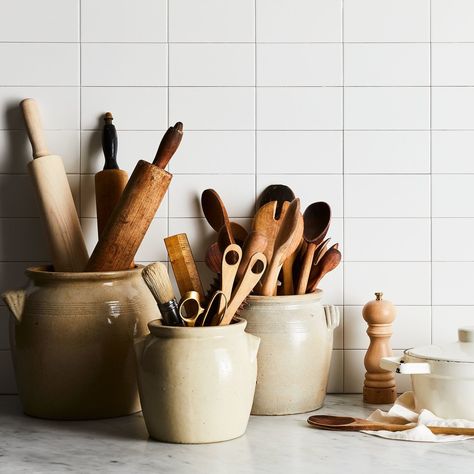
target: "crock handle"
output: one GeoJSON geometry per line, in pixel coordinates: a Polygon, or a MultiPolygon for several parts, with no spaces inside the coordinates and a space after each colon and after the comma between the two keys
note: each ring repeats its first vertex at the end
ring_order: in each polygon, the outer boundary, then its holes
{"type": "Polygon", "coordinates": [[[325,305],[324,308],[326,319],[327,328],[330,330],[333,330],[339,326],[340,321],[340,317],[339,310],[336,306],[332,305],[325,305]]]}
{"type": "Polygon", "coordinates": [[[380,367],[383,369],[401,374],[431,374],[430,363],[418,363],[404,362],[402,356],[399,357],[385,357],[381,358],[380,363],[380,367]]]}
{"type": "Polygon", "coordinates": [[[23,288],[19,290],[11,290],[4,292],[1,296],[4,301],[11,312],[14,316],[17,324],[21,323],[22,316],[25,302],[26,298],[26,292],[23,288]]]}

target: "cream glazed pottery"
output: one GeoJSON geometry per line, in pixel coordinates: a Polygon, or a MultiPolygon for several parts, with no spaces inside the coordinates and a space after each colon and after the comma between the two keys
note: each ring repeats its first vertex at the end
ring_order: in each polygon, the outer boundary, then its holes
{"type": "Polygon", "coordinates": [[[258,357],[258,373],[256,390],[252,410],[253,415],[282,415],[300,413],[316,410],[322,406],[325,398],[331,360],[333,343],[333,331],[339,324],[339,312],[335,306],[323,306],[320,302],[322,291],[318,289],[316,293],[301,295],[277,296],[249,296],[247,306],[241,313],[241,317],[248,321],[247,330],[262,339],[258,357]]]}
{"type": "Polygon", "coordinates": [[[144,419],[150,436],[156,440],[175,443],[208,443],[229,440],[243,435],[247,427],[255,389],[259,338],[245,332],[246,322],[241,319],[229,325],[201,327],[181,327],[163,326],[159,320],[149,323],[150,335],[137,339],[135,345],[138,369],[138,380],[144,419]]]}
{"type": "Polygon", "coordinates": [[[394,371],[401,374],[410,374],[411,378],[417,410],[426,409],[443,418],[457,418],[474,420],[474,326],[458,329],[458,341],[449,344],[424,346],[405,350],[403,356],[382,358],[380,364],[381,368],[394,371]]]}
{"type": "Polygon", "coordinates": [[[26,290],[9,291],[3,294],[3,298],[14,316],[10,329],[11,348],[19,396],[25,413],[32,416],[55,419],[90,419],[120,416],[134,413],[140,410],[133,346],[134,337],[147,333],[147,322],[160,316],[156,303],[141,276],[142,267],[124,271],[108,272],[71,273],[47,271],[47,267],[33,267],[25,271],[31,282],[26,290]]]}

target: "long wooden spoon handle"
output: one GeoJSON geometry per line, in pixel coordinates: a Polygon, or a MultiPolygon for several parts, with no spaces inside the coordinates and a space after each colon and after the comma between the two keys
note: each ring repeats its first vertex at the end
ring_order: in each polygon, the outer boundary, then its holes
{"type": "Polygon", "coordinates": [[[35,100],[30,98],[22,100],[20,104],[24,117],[28,136],[32,146],[33,154],[33,158],[37,158],[49,155],[50,154],[47,147],[44,135],[38,106],[35,100]]]}
{"type": "Polygon", "coordinates": [[[308,281],[313,261],[314,255],[317,246],[313,243],[308,243],[304,256],[299,276],[296,290],[296,294],[299,295],[305,294],[307,289],[308,281]]]}
{"type": "Polygon", "coordinates": [[[262,283],[261,296],[273,296],[277,282],[278,276],[282,266],[279,262],[273,259],[270,265],[262,283]]]}
{"type": "Polygon", "coordinates": [[[221,289],[225,296],[225,298],[220,298],[218,313],[220,315],[223,311],[226,305],[230,302],[235,279],[242,257],[242,249],[236,244],[230,244],[225,250],[222,260],[222,270],[221,272],[222,276],[221,289]]]}

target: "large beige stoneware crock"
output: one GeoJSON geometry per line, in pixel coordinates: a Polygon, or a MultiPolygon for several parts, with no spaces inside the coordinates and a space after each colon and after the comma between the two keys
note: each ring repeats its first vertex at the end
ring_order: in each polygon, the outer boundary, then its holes
{"type": "Polygon", "coordinates": [[[261,344],[258,356],[258,372],[256,389],[252,411],[253,415],[284,415],[312,411],[321,407],[325,398],[331,360],[333,343],[333,332],[339,323],[339,313],[335,306],[323,306],[320,300],[323,293],[319,290],[313,294],[284,296],[249,296],[247,308],[241,312],[241,317],[248,321],[247,331],[261,338],[261,344]]]}
{"type": "Polygon", "coordinates": [[[14,316],[10,331],[12,356],[20,399],[25,413],[33,416],[57,419],[87,419],[127,415],[140,410],[133,347],[133,338],[147,333],[146,326],[149,320],[160,316],[156,303],[141,277],[141,268],[118,272],[76,273],[50,272],[44,267],[33,267],[25,271],[31,282],[26,290],[8,291],[2,296],[14,316]]]}
{"type": "Polygon", "coordinates": [[[202,327],[180,327],[162,326],[160,320],[149,323],[150,335],[138,339],[135,344],[138,370],[139,387],[144,419],[150,436],[156,440],[177,443],[207,443],[229,440],[243,435],[248,423],[255,388],[257,369],[256,358],[260,339],[245,332],[246,321],[240,320],[229,325],[202,327]]]}

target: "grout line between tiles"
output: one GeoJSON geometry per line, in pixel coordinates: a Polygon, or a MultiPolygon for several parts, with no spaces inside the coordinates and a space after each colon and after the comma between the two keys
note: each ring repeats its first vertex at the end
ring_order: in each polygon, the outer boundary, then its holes
{"type": "Polygon", "coordinates": [[[79,15],[78,19],[79,25],[79,69],[78,67],[79,75],[79,139],[79,194],[78,201],[79,215],[82,219],[82,131],[81,133],[82,127],[82,0],[80,0],[78,8],[79,8],[79,15]]]}
{"type": "MultiPolygon", "coordinates": [[[[430,130],[429,135],[430,140],[429,143],[430,182],[429,191],[430,213],[430,292],[430,307],[433,307],[433,195],[432,162],[432,150],[433,142],[432,137],[433,115],[433,105],[432,82],[432,62],[433,58],[432,51],[432,0],[429,1],[429,33],[430,37],[429,54],[429,80],[430,84],[429,111],[430,112],[429,119],[430,130]]],[[[430,343],[433,343],[433,317],[431,309],[430,312],[430,343]]]]}
{"type": "MultiPolygon", "coordinates": [[[[342,92],[342,225],[343,245],[346,241],[345,214],[345,131],[345,64],[344,19],[344,0],[341,1],[341,36],[342,46],[341,51],[342,55],[341,60],[342,83],[343,87],[342,92]]],[[[343,328],[342,335],[342,350],[343,348],[342,357],[342,392],[345,393],[345,359],[344,350],[345,346],[344,333],[345,319],[344,321],[345,314],[344,310],[346,302],[345,301],[345,285],[346,283],[345,260],[343,255],[342,262],[342,324],[343,328]]]]}

